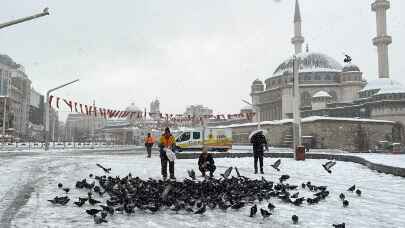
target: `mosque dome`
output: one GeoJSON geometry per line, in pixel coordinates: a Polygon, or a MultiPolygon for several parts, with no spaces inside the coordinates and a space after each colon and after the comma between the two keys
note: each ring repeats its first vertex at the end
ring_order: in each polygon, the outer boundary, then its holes
{"type": "Polygon", "coordinates": [[[352,64],[347,64],[343,67],[342,72],[360,72],[360,68],[356,65],[352,64]]]}
{"type": "Polygon", "coordinates": [[[252,84],[257,85],[262,85],[263,83],[261,80],[257,79],[255,80],[254,80],[252,84]]]}
{"type": "MultiPolygon", "coordinates": [[[[295,56],[300,60],[300,73],[303,72],[342,72],[342,67],[340,63],[334,59],[324,54],[320,53],[310,52],[302,53],[295,56]]],[[[286,60],[278,66],[273,74],[274,77],[283,75],[287,73],[293,73],[293,63],[294,59],[292,55],[286,60]]]]}
{"type": "Polygon", "coordinates": [[[134,104],[136,103],[131,103],[131,105],[126,108],[126,111],[131,112],[142,112],[142,110],[138,107],[134,104]]]}

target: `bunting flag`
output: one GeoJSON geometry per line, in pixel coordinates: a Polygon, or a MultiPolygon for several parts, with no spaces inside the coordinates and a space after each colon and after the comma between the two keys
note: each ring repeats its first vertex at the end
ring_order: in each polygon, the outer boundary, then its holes
{"type": "Polygon", "coordinates": [[[68,101],[65,99],[63,99],[63,100],[70,109],[71,113],[73,111],[72,108],[73,108],[72,105],[72,101],[68,101]]]}
{"type": "Polygon", "coordinates": [[[52,101],[54,96],[52,95],[50,95],[49,98],[48,102],[49,106],[50,107],[51,107],[52,101]]]}
{"type": "Polygon", "coordinates": [[[111,118],[128,118],[132,120],[135,119],[146,119],[148,114],[150,118],[156,118],[157,114],[162,119],[176,123],[189,122],[199,122],[203,123],[205,119],[209,119],[215,121],[230,119],[246,119],[251,120],[255,116],[255,112],[249,113],[227,114],[204,115],[200,116],[179,114],[159,113],[150,113],[152,112],[147,113],[146,109],[143,111],[135,112],[115,110],[97,107],[94,105],[87,105],[83,104],[73,101],[50,95],[48,99],[48,104],[51,108],[53,104],[56,97],[56,108],[60,109],[60,103],[61,98],[68,107],[71,112],[81,113],[87,115],[93,115],[93,111],[95,117],[99,116],[106,119],[111,118]],[[79,108],[77,107],[79,103],[79,108]]]}

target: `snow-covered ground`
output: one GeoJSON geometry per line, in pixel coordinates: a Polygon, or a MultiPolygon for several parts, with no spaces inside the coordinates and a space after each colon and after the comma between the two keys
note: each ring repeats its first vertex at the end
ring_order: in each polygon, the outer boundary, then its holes
{"type": "MultiPolygon", "coordinates": [[[[265,158],[265,179],[276,181],[281,174],[289,174],[291,178],[288,183],[299,185],[303,182],[309,181],[317,185],[327,185],[331,193],[328,198],[317,205],[304,205],[300,207],[285,204],[275,198],[270,201],[277,206],[274,213],[269,219],[264,219],[259,215],[254,218],[248,217],[249,207],[236,211],[229,210],[225,213],[219,210],[209,210],[203,215],[190,215],[183,212],[177,214],[171,211],[160,211],[154,214],[144,212],[137,210],[135,214],[131,216],[117,214],[108,219],[109,224],[95,225],[91,217],[83,211],[91,207],[78,208],[69,202],[68,206],[53,206],[46,200],[65,194],[57,188],[57,183],[61,182],[66,186],[73,187],[69,196],[74,199],[87,193],[73,188],[75,181],[87,177],[90,172],[99,176],[103,172],[94,163],[99,163],[112,168],[112,175],[125,175],[131,173],[142,178],[160,178],[160,161],[157,155],[148,160],[144,155],[83,155],[54,154],[46,156],[2,158],[0,162],[0,227],[145,227],[312,227],[332,227],[331,224],[345,222],[348,227],[377,227],[381,228],[404,227],[405,221],[403,214],[405,207],[405,183],[404,178],[378,173],[370,170],[364,166],[347,162],[338,162],[331,175],[324,171],[321,165],[326,160],[307,160],[303,162],[298,162],[291,159],[282,159],[281,172],[276,172],[268,165],[277,159],[265,158]],[[364,194],[360,197],[345,190],[355,183],[364,194]],[[339,198],[341,192],[345,193],[351,205],[347,208],[343,208],[339,198]],[[292,225],[291,217],[294,213],[300,217],[299,225],[292,225]]],[[[253,175],[252,170],[252,158],[229,159],[223,158],[215,160],[218,167],[216,174],[217,178],[229,165],[237,166],[242,174],[252,178],[261,178],[261,175],[253,175]]],[[[187,177],[186,169],[196,168],[196,160],[176,160],[176,175],[179,180],[187,177]]],[[[303,189],[299,189],[300,194],[310,197],[311,193],[303,189]]]]}
{"type": "Polygon", "coordinates": [[[397,167],[404,168],[405,168],[405,154],[385,154],[367,153],[364,153],[360,154],[350,154],[353,155],[362,157],[371,162],[375,163],[380,164],[397,167]]]}

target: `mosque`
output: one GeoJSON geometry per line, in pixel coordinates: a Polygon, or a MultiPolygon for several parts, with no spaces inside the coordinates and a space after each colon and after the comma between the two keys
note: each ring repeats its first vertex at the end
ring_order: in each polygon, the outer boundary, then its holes
{"type": "MultiPolygon", "coordinates": [[[[296,0],[294,18],[294,37],[290,40],[294,46],[296,59],[299,63],[299,81],[301,117],[321,116],[330,117],[364,118],[382,120],[389,120],[405,125],[405,87],[400,83],[390,79],[388,55],[388,46],[393,41],[387,33],[386,12],[390,7],[390,2],[386,0],[375,0],[370,7],[376,14],[376,20],[377,36],[371,40],[377,48],[378,54],[378,79],[367,82],[364,78],[359,66],[349,62],[343,65],[328,55],[316,52],[309,52],[308,47],[303,51],[304,38],[301,31],[302,22],[300,9],[298,0],[296,0]]],[[[277,67],[272,75],[263,82],[258,79],[252,83],[251,90],[252,103],[258,113],[257,117],[262,121],[280,120],[293,118],[293,55],[283,62],[277,67]]]]}

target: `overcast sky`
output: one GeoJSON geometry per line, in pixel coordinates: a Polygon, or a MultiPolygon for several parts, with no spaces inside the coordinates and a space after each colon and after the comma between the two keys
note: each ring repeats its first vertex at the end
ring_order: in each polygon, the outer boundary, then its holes
{"type": "MultiPolygon", "coordinates": [[[[143,109],[157,96],[161,102],[161,111],[169,113],[182,113],[189,104],[202,104],[213,109],[215,113],[237,113],[244,105],[240,99],[249,99],[251,81],[257,78],[263,80],[272,75],[276,67],[289,56],[293,54],[293,47],[290,42],[293,32],[293,18],[294,0],[121,0],[117,1],[97,0],[2,0],[0,22],[36,13],[46,7],[50,8],[51,15],[40,19],[4,29],[0,33],[0,53],[8,54],[18,63],[23,64],[35,88],[44,94],[48,89],[79,77],[81,82],[58,91],[55,95],[69,98],[84,103],[91,103],[95,98],[96,104],[108,108],[123,109],[132,102],[143,109]]],[[[341,62],[345,51],[351,55],[355,64],[359,65],[367,80],[377,79],[377,54],[371,40],[375,35],[375,15],[371,10],[371,0],[300,0],[304,36],[312,51],[325,53],[341,62]]],[[[388,32],[393,38],[393,43],[389,48],[391,77],[405,84],[404,44],[405,36],[405,0],[391,0],[391,8],[388,12],[388,32]]],[[[62,113],[62,118],[66,118],[66,113],[62,113]]]]}

